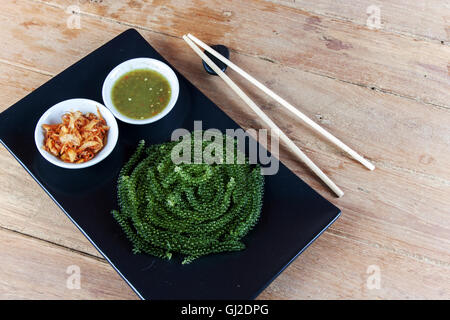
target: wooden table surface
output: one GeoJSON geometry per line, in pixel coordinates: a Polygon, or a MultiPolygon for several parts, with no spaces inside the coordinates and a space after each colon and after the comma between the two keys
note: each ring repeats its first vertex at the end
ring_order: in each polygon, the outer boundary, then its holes
{"type": "MultiPolygon", "coordinates": [[[[295,142],[315,162],[344,190],[345,197],[338,199],[285,148],[281,148],[281,160],[312,187],[342,210],[341,218],[284,271],[258,298],[265,299],[357,299],[450,298],[450,1],[356,0],[351,1],[315,0],[232,1],[226,0],[191,1],[183,0],[124,1],[114,0],[3,0],[0,16],[0,112],[93,50],[128,28],[135,28],[182,73],[243,127],[259,128],[263,125],[244,104],[216,77],[210,77],[202,69],[200,61],[180,37],[189,31],[208,43],[223,43],[232,49],[231,59],[374,163],[377,169],[370,172],[315,134],[278,105],[257,91],[233,72],[227,71],[295,142]],[[378,7],[382,24],[374,24],[378,7]],[[75,26],[80,18],[80,29],[68,28],[75,26]]],[[[8,152],[0,146],[0,298],[85,299],[138,299],[135,294],[8,152]],[[80,290],[67,287],[69,266],[79,266],[81,273],[80,290]]]]}

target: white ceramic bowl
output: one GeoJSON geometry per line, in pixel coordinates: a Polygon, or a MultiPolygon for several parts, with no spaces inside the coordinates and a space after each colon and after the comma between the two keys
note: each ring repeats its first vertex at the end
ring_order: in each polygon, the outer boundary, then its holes
{"type": "Polygon", "coordinates": [[[69,99],[61,102],[53,106],[42,115],[37,124],[35,130],[35,142],[39,151],[44,158],[53,164],[60,167],[71,169],[77,169],[89,167],[98,163],[107,157],[113,151],[118,139],[118,126],[115,118],[111,111],[100,103],[87,99],[69,99]],[[56,124],[62,122],[61,117],[68,112],[80,111],[84,114],[89,113],[97,114],[97,106],[101,114],[110,128],[108,132],[107,142],[100,152],[95,155],[94,158],[86,162],[77,164],[64,162],[42,148],[44,141],[44,130],[42,127],[43,124],[56,124]]]}
{"type": "Polygon", "coordinates": [[[109,73],[104,82],[102,90],[102,95],[105,106],[111,110],[115,117],[122,121],[133,124],[137,124],[140,125],[154,122],[166,116],[174,107],[179,95],[179,83],[175,72],[166,64],[158,60],[149,58],[136,58],[134,59],[128,60],[118,65],[109,73]],[[130,118],[124,115],[117,110],[112,101],[112,89],[115,83],[120,77],[129,72],[138,69],[149,69],[157,72],[164,76],[169,82],[171,89],[171,96],[168,104],[163,111],[153,117],[142,119],[143,120],[130,118]]]}

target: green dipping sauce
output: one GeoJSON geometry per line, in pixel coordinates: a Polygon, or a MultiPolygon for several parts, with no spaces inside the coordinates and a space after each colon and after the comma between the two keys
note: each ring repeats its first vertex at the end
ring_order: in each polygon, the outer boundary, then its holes
{"type": "Polygon", "coordinates": [[[169,103],[171,96],[171,88],[167,79],[162,75],[155,71],[147,69],[138,69],[125,74],[116,81],[112,89],[112,102],[119,112],[130,118],[141,120],[153,117],[162,112],[169,103]]]}

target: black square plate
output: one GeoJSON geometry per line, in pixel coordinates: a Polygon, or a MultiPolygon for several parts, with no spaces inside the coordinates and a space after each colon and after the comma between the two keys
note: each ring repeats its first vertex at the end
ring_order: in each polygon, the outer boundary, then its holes
{"type": "Polygon", "coordinates": [[[57,167],[46,161],[39,153],[34,143],[34,129],[39,118],[49,107],[63,100],[78,97],[102,101],[101,92],[103,82],[110,70],[125,60],[138,57],[149,57],[159,59],[167,63],[162,56],[155,51],[135,29],[129,29],[82,59],[0,114],[0,139],[4,145],[126,281],[142,299],[247,299],[254,298],[340,215],[341,211],[314,191],[281,163],[277,175],[266,176],[264,203],[259,223],[244,239],[247,248],[240,252],[219,254],[203,257],[187,265],[182,265],[177,258],[168,261],[141,254],[133,255],[131,245],[110,213],[113,208],[117,208],[116,193],[116,182],[119,170],[135,148],[139,139],[144,139],[149,143],[169,142],[172,131],[177,128],[192,130],[194,120],[203,120],[203,129],[217,128],[225,132],[226,128],[236,129],[240,127],[179,73],[180,93],[176,106],[166,117],[152,124],[141,126],[134,126],[119,121],[119,140],[115,149],[105,160],[90,168],[75,170],[69,170],[57,167]]]}

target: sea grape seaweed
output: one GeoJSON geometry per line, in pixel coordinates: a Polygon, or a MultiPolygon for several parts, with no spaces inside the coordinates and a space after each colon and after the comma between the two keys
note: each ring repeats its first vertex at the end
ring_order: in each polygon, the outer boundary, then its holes
{"type": "MultiPolygon", "coordinates": [[[[264,178],[258,165],[249,165],[247,158],[244,164],[237,164],[237,144],[235,143],[235,161],[231,164],[208,164],[204,163],[178,164],[173,163],[171,157],[172,148],[179,142],[170,142],[145,148],[145,141],[140,141],[136,151],[120,172],[118,180],[117,191],[119,210],[113,210],[112,214],[132,244],[134,253],[145,253],[162,258],[170,259],[173,254],[181,254],[184,258],[183,263],[188,263],[202,256],[214,253],[242,250],[246,247],[241,240],[255,225],[260,215],[262,205],[264,178]]],[[[202,141],[203,150],[212,142],[202,141]]],[[[191,134],[192,149],[194,145],[194,134],[191,134]]]]}

